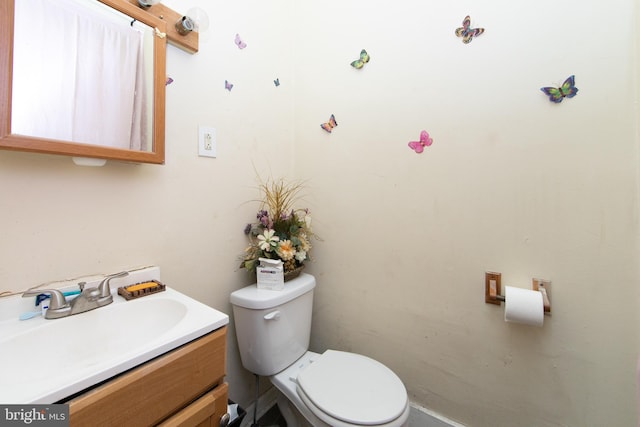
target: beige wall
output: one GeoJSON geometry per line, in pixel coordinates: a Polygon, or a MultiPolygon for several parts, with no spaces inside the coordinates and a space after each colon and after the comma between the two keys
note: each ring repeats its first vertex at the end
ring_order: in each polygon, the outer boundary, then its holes
{"type": "Polygon", "coordinates": [[[324,2],[297,2],[296,95],[296,174],[312,181],[317,232],[323,237],[312,268],[319,281],[312,341],[314,349],[339,348],[368,354],[386,363],[403,378],[413,401],[471,426],[631,426],[636,424],[635,370],[638,345],[638,142],[636,136],[633,1],[623,0],[607,3],[570,1],[514,2],[350,2],[331,0],[324,2]],[[501,271],[506,285],[529,287],[533,276],[552,280],[553,315],[541,329],[503,323],[503,309],[484,303],[484,271],[501,271]],[[538,88],[560,82],[575,73],[579,95],[554,106],[538,88]],[[466,14],[487,31],[466,46],[452,33],[466,14]],[[425,128],[435,141],[419,156],[406,147],[425,128]],[[330,136],[313,129],[333,112],[339,125],[330,136]],[[359,72],[348,66],[364,47],[372,60],[359,72]]]}
{"type": "MultiPolygon", "coordinates": [[[[316,351],[332,348],[361,352],[385,362],[402,377],[414,402],[471,426],[628,426],[636,424],[635,370],[638,345],[638,141],[637,137],[634,5],[631,0],[597,3],[543,1],[524,5],[519,2],[370,2],[329,0],[324,2],[258,1],[220,3],[165,0],[180,12],[198,4],[209,12],[212,26],[196,56],[169,47],[167,72],[175,81],[167,89],[167,164],[163,166],[108,164],[102,168],[81,168],[62,157],[0,152],[0,209],[3,225],[0,248],[0,290],[20,290],[41,282],[150,264],[160,265],[164,282],[229,314],[228,293],[252,281],[235,267],[245,244],[242,227],[255,216],[255,173],[308,179],[307,203],[323,241],[316,243],[310,271],[318,276],[312,346],[316,351]],[[541,329],[504,324],[503,309],[483,303],[483,275],[486,270],[502,271],[504,284],[527,287],[534,276],[552,280],[553,315],[541,329]],[[538,89],[561,81],[575,73],[579,95],[553,106],[538,89]],[[197,158],[197,124],[218,128],[218,159],[197,158]],[[466,14],[487,32],[466,46],[452,33],[466,14]],[[420,156],[405,145],[426,128],[436,141],[420,156]],[[372,61],[358,72],[348,65],[366,47],[372,61]],[[333,112],[339,124],[331,136],[318,128],[333,112]],[[232,42],[238,32],[249,45],[242,52],[232,42]],[[236,85],[231,93],[224,90],[225,78],[236,85]]],[[[228,359],[232,399],[248,405],[253,392],[253,377],[241,368],[232,334],[228,359]]]]}

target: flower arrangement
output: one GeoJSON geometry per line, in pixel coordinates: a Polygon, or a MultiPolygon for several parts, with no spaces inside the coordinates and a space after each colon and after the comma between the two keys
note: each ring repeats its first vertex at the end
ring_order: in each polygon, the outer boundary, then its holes
{"type": "Polygon", "coordinates": [[[240,268],[245,268],[249,271],[254,271],[259,263],[259,258],[282,260],[285,273],[300,268],[309,257],[311,246],[310,239],[316,237],[311,228],[311,216],[308,209],[295,209],[293,206],[302,187],[302,183],[287,183],[283,179],[260,182],[259,189],[264,197],[261,201],[261,206],[256,216],[257,222],[247,224],[244,230],[250,241],[250,246],[246,248],[240,268]]]}

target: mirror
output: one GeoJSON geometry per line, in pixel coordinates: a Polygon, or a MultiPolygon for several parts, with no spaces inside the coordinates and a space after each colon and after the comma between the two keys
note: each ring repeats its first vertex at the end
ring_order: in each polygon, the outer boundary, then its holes
{"type": "MultiPolygon", "coordinates": [[[[106,52],[117,48],[92,47],[83,54],[78,54],[80,66],[93,80],[83,85],[81,80],[74,80],[69,84],[77,89],[63,90],[63,82],[69,74],[71,59],[65,60],[54,69],[49,60],[42,64],[24,66],[34,55],[26,55],[21,40],[26,40],[37,48],[52,50],[57,45],[64,44],[64,50],[74,50],[73,44],[80,40],[84,43],[88,37],[67,29],[72,25],[63,26],[68,42],[46,44],[58,36],[35,36],[37,29],[27,29],[26,36],[23,19],[25,3],[30,9],[39,9],[29,1],[3,0],[0,4],[0,44],[9,48],[0,50],[0,149],[160,164],[164,162],[165,93],[166,71],[166,22],[125,0],[81,0],[91,6],[110,6],[108,26],[140,34],[134,43],[124,38],[115,44],[134,52],[127,58],[121,49],[118,60],[110,60],[118,68],[110,73],[119,79],[100,88],[104,78],[93,79],[94,75],[104,72],[105,64],[96,65],[99,61],[108,62],[106,52]],[[125,108],[105,103],[107,98],[112,102],[115,95],[127,94],[125,108]],[[102,107],[98,115],[81,115],[94,108],[93,103],[102,107]],[[53,99],[54,110],[43,110],[46,98],[53,99]],[[74,112],[68,116],[57,116],[58,112],[67,109],[74,112]],[[89,91],[82,97],[77,87],[87,87],[89,91]],[[142,51],[149,51],[149,60],[142,61],[142,51]],[[47,122],[56,124],[53,130],[44,126],[47,122]],[[124,68],[134,62],[143,66],[124,68]],[[118,25],[113,19],[124,19],[118,25]],[[115,18],[121,12],[125,18],[115,18]],[[79,117],[74,123],[70,116],[79,117]]],[[[38,10],[33,10],[29,17],[36,26],[38,10]]],[[[48,2],[62,8],[64,1],[48,2]]],[[[47,20],[52,22],[51,13],[46,13],[47,20]]],[[[83,17],[82,23],[92,21],[83,17]]],[[[113,39],[111,34],[103,39],[113,39]]]]}

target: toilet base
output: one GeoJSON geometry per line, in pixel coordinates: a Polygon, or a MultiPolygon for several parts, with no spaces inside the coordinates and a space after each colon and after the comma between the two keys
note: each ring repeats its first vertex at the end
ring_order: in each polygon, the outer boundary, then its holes
{"type": "MultiPolygon", "coordinates": [[[[277,402],[288,427],[333,427],[320,419],[307,407],[297,392],[297,388],[296,379],[299,371],[314,361],[314,360],[323,355],[308,351],[290,366],[278,374],[268,377],[279,393],[277,402]]],[[[408,403],[405,412],[397,421],[380,427],[392,425],[395,426],[401,425],[406,426],[408,421],[409,407],[408,403]]]]}
{"type": "Polygon", "coordinates": [[[277,403],[279,409],[282,416],[286,422],[287,427],[313,427],[289,400],[289,399],[276,388],[278,394],[277,403]]]}

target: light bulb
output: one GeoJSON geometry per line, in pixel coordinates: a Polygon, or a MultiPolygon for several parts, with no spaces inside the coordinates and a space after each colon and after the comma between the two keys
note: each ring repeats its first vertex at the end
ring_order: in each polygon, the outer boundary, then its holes
{"type": "Polygon", "coordinates": [[[188,17],[192,19],[195,24],[193,31],[199,32],[201,34],[209,29],[209,18],[207,13],[201,7],[195,7],[188,10],[186,14],[188,17]]]}

